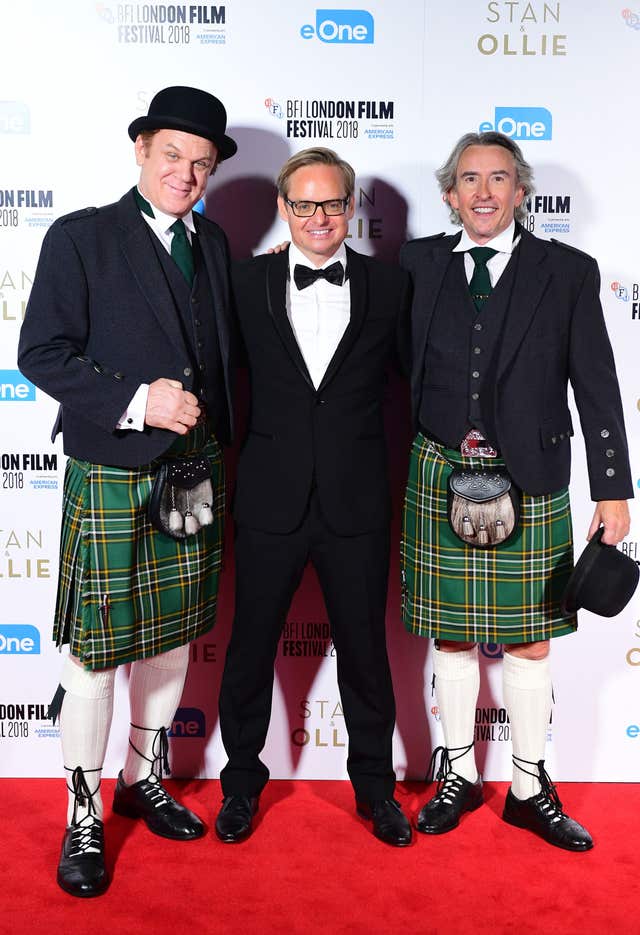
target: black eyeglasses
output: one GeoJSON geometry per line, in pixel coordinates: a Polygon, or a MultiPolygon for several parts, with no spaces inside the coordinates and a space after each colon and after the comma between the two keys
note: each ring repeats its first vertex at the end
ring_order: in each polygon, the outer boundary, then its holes
{"type": "Polygon", "coordinates": [[[337,216],[345,213],[349,198],[345,198],[333,199],[322,201],[315,201],[303,200],[293,201],[287,198],[283,199],[290,206],[295,216],[300,217],[312,217],[320,207],[326,216],[337,216]]]}

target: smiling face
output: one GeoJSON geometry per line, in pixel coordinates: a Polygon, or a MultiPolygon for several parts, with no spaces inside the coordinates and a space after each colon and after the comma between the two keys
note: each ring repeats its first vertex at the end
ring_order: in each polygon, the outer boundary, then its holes
{"type": "Polygon", "coordinates": [[[473,145],[465,149],[458,162],[455,185],[447,194],[450,204],[458,211],[465,230],[471,239],[481,246],[508,228],[514,218],[514,212],[524,199],[524,188],[517,183],[515,162],[510,152],[501,146],[489,146],[473,145]]]}
{"type": "MultiPolygon", "coordinates": [[[[313,216],[302,218],[295,216],[291,208],[280,195],[278,201],[279,214],[289,225],[292,241],[315,267],[319,267],[334,254],[348,234],[348,223],[354,213],[354,200],[351,196],[344,214],[336,216],[326,216],[321,208],[317,208],[313,216]]],[[[290,176],[288,185],[287,198],[292,201],[308,200],[317,202],[346,198],[344,177],[338,166],[319,164],[312,164],[298,169],[290,176]]]]}
{"type": "Polygon", "coordinates": [[[139,190],[146,199],[164,213],[177,217],[184,217],[204,194],[209,177],[216,164],[217,147],[207,139],[180,131],[163,129],[154,134],[150,140],[145,140],[140,134],[135,140],[136,163],[141,167],[139,190]]]}

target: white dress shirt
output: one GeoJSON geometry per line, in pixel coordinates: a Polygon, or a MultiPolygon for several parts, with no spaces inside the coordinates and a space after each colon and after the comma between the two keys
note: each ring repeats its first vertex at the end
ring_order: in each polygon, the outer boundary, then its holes
{"type": "MultiPolygon", "coordinates": [[[[314,386],[318,388],[350,320],[350,289],[348,281],[343,279],[343,285],[335,285],[324,279],[319,279],[302,290],[298,290],[293,277],[293,271],[297,263],[312,268],[312,264],[292,242],[289,249],[289,278],[286,294],[287,314],[314,386]]],[[[346,249],[343,243],[333,256],[325,261],[320,268],[324,269],[337,261],[341,262],[346,272],[346,249]]]]}
{"type": "MultiPolygon", "coordinates": [[[[519,234],[514,241],[515,221],[512,221],[508,228],[482,246],[490,247],[498,252],[486,263],[493,289],[505,269],[511,257],[513,251],[521,239],[519,234]]],[[[473,275],[475,265],[472,257],[468,251],[472,248],[480,245],[471,239],[463,227],[461,239],[451,252],[465,252],[464,262],[467,282],[470,282],[473,275]]]]}
{"type": "MultiPolygon", "coordinates": [[[[146,409],[149,389],[149,384],[143,383],[137,389],[126,410],[122,415],[116,426],[117,429],[140,431],[144,429],[146,409]]],[[[169,254],[171,253],[171,243],[174,235],[170,228],[178,218],[164,213],[154,205],[151,206],[156,217],[152,217],[141,211],[142,216],[160,242],[169,254]]],[[[195,226],[192,213],[191,211],[182,219],[185,225],[189,242],[192,243],[192,236],[195,232],[195,226]]]]}

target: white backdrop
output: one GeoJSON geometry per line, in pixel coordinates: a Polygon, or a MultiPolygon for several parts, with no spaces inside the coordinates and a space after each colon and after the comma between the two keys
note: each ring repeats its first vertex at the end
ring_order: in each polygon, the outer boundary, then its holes
{"type": "MultiPolygon", "coordinates": [[[[54,218],[81,207],[115,201],[138,177],[126,128],[162,86],[187,83],[208,89],[224,100],[240,154],[219,169],[207,192],[206,213],[226,227],[235,257],[248,256],[285,237],[286,231],[276,217],[273,178],[291,152],[312,144],[329,145],[354,164],[358,174],[357,211],[350,228],[354,248],[393,260],[403,239],[450,229],[432,174],[463,131],[496,127],[518,139],[537,174],[530,226],[540,237],[556,237],[597,256],[601,266],[603,305],[618,364],[635,480],[640,472],[637,366],[640,265],[636,242],[635,166],[640,134],[631,110],[640,49],[640,10],[623,10],[604,0],[552,2],[411,0],[349,2],[327,10],[308,2],[237,0],[215,5],[31,0],[5,0],[0,11],[0,345],[0,776],[47,776],[60,774],[59,743],[43,715],[58,682],[60,658],[49,638],[55,593],[63,462],[61,443],[48,443],[56,405],[17,374],[15,359],[19,330],[44,232],[54,218]]],[[[617,619],[609,621],[582,614],[578,634],[555,641],[552,655],[556,702],[547,760],[553,778],[569,780],[634,780],[639,778],[640,595],[617,619]]],[[[313,573],[308,573],[289,615],[278,657],[272,724],[264,756],[274,777],[345,778],[346,736],[336,685],[326,614],[313,573]]],[[[232,561],[229,547],[216,629],[197,643],[172,745],[175,774],[215,777],[225,760],[217,725],[217,694],[233,608],[232,561]]],[[[397,558],[392,568],[388,612],[388,639],[398,707],[394,757],[399,778],[423,776],[431,746],[441,741],[427,642],[404,633],[399,618],[397,558]]],[[[483,772],[488,779],[508,779],[511,755],[500,690],[500,647],[486,647],[477,730],[483,772]]],[[[389,434],[398,514],[409,435],[405,388],[393,384],[389,396],[389,434]]],[[[581,549],[591,515],[581,437],[576,433],[572,489],[577,552],[581,549]]],[[[119,673],[116,713],[105,773],[115,775],[123,760],[128,720],[125,669],[119,673]]],[[[632,531],[621,547],[638,559],[637,507],[632,503],[632,531]]]]}

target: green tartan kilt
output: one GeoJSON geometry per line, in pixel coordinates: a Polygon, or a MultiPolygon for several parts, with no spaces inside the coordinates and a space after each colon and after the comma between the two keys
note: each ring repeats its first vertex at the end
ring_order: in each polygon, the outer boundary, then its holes
{"type": "Polygon", "coordinates": [[[439,452],[456,465],[472,468],[505,465],[502,459],[463,458],[460,452],[430,442],[419,433],[413,443],[404,508],[401,550],[402,588],[402,617],[406,628],[417,635],[445,640],[491,643],[517,643],[543,640],[573,632],[577,627],[576,616],[562,616],[559,605],[573,567],[573,549],[569,494],[566,488],[549,495],[531,496],[523,493],[519,530],[508,542],[489,549],[475,548],[460,541],[451,530],[447,518],[447,482],[451,469],[439,452]]]}
{"type": "Polygon", "coordinates": [[[57,644],[70,643],[70,652],[79,658],[89,670],[98,670],[156,655],[192,641],[210,629],[215,623],[219,571],[221,566],[225,499],[224,470],[221,447],[205,425],[176,440],[167,454],[173,457],[204,453],[211,463],[214,500],[212,507],[214,522],[186,539],[178,541],[153,529],[145,515],[158,461],[133,469],[123,469],[68,458],[65,474],[60,552],[60,565],[53,637],[57,644]]]}

